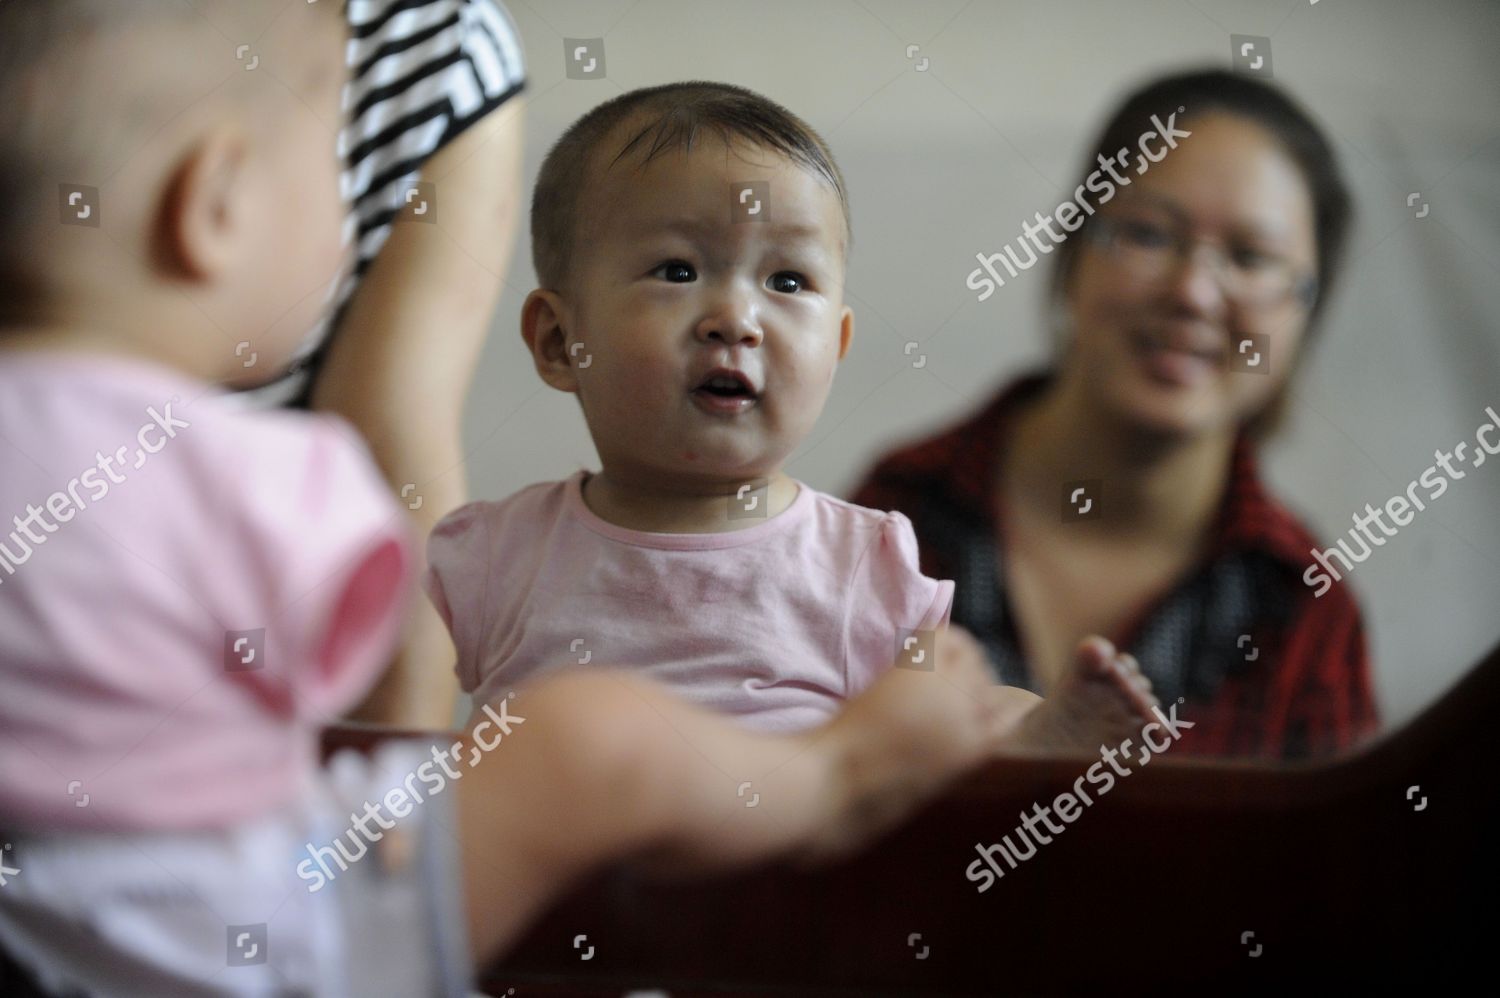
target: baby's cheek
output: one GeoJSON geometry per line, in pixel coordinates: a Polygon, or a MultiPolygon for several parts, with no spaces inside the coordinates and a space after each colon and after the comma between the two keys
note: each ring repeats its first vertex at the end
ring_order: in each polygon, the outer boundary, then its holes
{"type": "Polygon", "coordinates": [[[662,413],[673,401],[674,387],[665,373],[632,363],[627,359],[621,359],[611,366],[606,386],[608,408],[620,419],[650,419],[662,413]]]}

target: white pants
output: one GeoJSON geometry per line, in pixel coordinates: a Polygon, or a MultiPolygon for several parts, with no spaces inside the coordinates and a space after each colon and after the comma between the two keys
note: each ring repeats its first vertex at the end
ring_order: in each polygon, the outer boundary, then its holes
{"type": "Polygon", "coordinates": [[[453,792],[426,799],[363,854],[312,892],[313,881],[296,870],[314,847],[349,835],[350,815],[380,798],[429,757],[425,743],[387,743],[371,758],[344,751],[310,781],[297,806],[230,830],[187,833],[78,833],[35,835],[0,833],[5,865],[16,870],[0,890],[0,943],[50,994],[126,996],[411,996],[465,996],[471,976],[464,921],[453,792]]]}

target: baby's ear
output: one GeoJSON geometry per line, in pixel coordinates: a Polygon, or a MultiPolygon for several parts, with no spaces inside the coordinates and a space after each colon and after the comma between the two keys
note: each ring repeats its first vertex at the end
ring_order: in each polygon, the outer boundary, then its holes
{"type": "Polygon", "coordinates": [[[840,329],[840,342],[838,359],[843,360],[847,353],[851,344],[854,330],[854,315],[851,307],[846,305],[842,307],[840,329]]]}
{"type": "Polygon", "coordinates": [[[579,389],[574,359],[569,357],[566,327],[569,323],[567,305],[556,292],[536,288],[529,294],[523,305],[521,316],[521,335],[532,355],[537,372],[546,383],[558,390],[573,393],[579,389]]]}
{"type": "Polygon", "coordinates": [[[250,238],[257,206],[252,204],[248,167],[249,145],[247,136],[239,127],[225,122],[205,133],[183,154],[171,175],[156,218],[156,240],[166,262],[174,271],[191,279],[211,280],[227,272],[245,250],[246,240],[250,238]]]}

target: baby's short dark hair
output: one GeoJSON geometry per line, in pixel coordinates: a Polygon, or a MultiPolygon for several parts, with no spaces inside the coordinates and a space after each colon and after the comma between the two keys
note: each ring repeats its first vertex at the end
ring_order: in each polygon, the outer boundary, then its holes
{"type": "Polygon", "coordinates": [[[838,195],[844,217],[846,253],[853,236],[845,181],[826,143],[812,128],[786,108],[746,88],[717,82],[689,81],[633,90],[600,105],[576,121],[553,146],[543,163],[533,194],[531,224],[533,261],[541,286],[555,290],[565,284],[577,232],[579,206],[591,157],[601,142],[626,120],[639,125],[608,164],[607,169],[639,147],[645,148],[643,163],[669,149],[690,148],[700,128],[713,128],[725,141],[737,136],[779,153],[824,178],[838,195]]]}

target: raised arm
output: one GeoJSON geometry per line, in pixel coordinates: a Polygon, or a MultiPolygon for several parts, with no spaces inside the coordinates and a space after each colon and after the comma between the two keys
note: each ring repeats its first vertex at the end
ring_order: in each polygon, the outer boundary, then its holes
{"type": "MultiPolygon", "coordinates": [[[[350,302],[313,391],[313,406],[342,414],[363,434],[392,489],[405,497],[417,535],[424,538],[438,519],[468,499],[461,436],[463,403],[503,285],[521,205],[522,101],[518,95],[437,152],[423,169],[423,180],[437,185],[438,223],[398,222],[350,302]]],[[[455,655],[444,626],[424,599],[413,602],[403,650],[356,717],[423,728],[450,725],[458,686],[450,668],[455,655]]]]}

